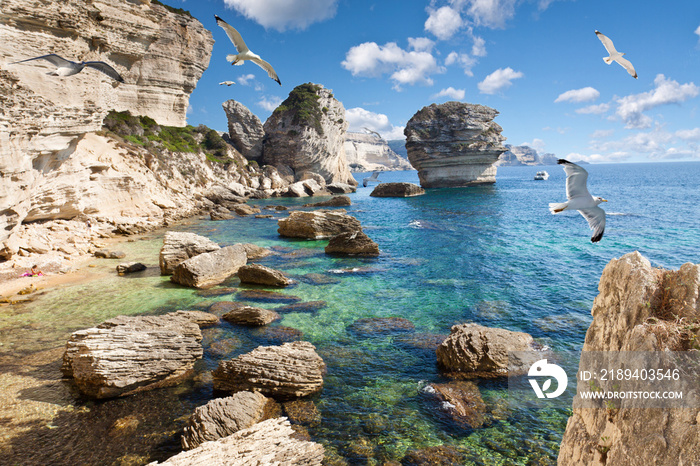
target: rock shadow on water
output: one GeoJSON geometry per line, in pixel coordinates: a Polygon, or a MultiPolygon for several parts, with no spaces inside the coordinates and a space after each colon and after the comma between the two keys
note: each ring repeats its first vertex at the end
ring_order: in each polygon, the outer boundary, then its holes
{"type": "Polygon", "coordinates": [[[301,301],[299,297],[278,292],[259,289],[246,289],[238,291],[236,298],[243,301],[249,301],[267,303],[273,303],[286,304],[297,303],[301,301]]]}
{"type": "Polygon", "coordinates": [[[318,300],[316,301],[309,301],[293,303],[278,307],[273,310],[279,313],[313,313],[323,308],[327,307],[327,302],[322,300],[318,300]]]}
{"type": "Polygon", "coordinates": [[[262,345],[277,345],[289,342],[298,341],[302,340],[303,336],[303,331],[290,327],[278,325],[271,325],[252,329],[249,329],[249,334],[251,338],[262,345]]]}

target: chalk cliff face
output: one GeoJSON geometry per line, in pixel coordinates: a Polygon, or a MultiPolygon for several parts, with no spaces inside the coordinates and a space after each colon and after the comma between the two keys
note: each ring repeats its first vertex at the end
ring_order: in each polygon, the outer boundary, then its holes
{"type": "Polygon", "coordinates": [[[262,146],[265,133],[261,122],[258,117],[242,104],[231,99],[226,101],[222,105],[227,117],[228,123],[228,136],[231,143],[243,156],[250,160],[258,161],[262,155],[262,146]]]}
{"type": "Polygon", "coordinates": [[[456,187],[495,182],[496,168],[494,164],[506,149],[501,143],[506,139],[501,134],[502,128],[493,121],[498,112],[494,109],[485,106],[458,102],[449,102],[439,105],[433,104],[420,110],[409,121],[404,129],[409,160],[412,166],[417,169],[421,184],[425,188],[456,187]]]}
{"type": "MultiPolygon", "coordinates": [[[[604,268],[599,285],[599,294],[593,303],[592,314],[594,319],[586,335],[583,352],[603,352],[636,351],[655,352],[696,350],[693,361],[697,361],[698,341],[700,337],[700,265],[686,263],[677,271],[663,271],[653,267],[638,251],[613,260],[604,268]]],[[[575,408],[567,424],[558,459],[558,466],[604,464],[669,465],[700,464],[700,408],[663,408],[629,407],[616,399],[610,406],[601,408],[575,408]]],[[[668,379],[645,384],[642,390],[673,390],[677,385],[668,379]]],[[[684,373],[682,377],[696,377],[689,382],[697,390],[697,365],[695,375],[684,373]]],[[[578,381],[579,389],[585,388],[591,381],[578,381]]]]}
{"type": "Polygon", "coordinates": [[[289,96],[273,113],[264,124],[265,139],[263,145],[262,163],[274,166],[282,173],[292,174],[296,180],[302,179],[305,172],[312,172],[321,175],[327,183],[341,182],[354,186],[358,184],[351,175],[347,162],[344,146],[348,124],[345,118],[345,110],[342,104],[334,98],[332,91],[316,84],[308,83],[296,87],[289,96]]]}
{"type": "Polygon", "coordinates": [[[505,146],[507,150],[503,153],[501,155],[496,163],[497,166],[526,166],[549,165],[556,165],[557,161],[557,157],[553,154],[549,153],[545,153],[540,155],[536,149],[525,145],[521,146],[514,146],[506,144],[505,146]]]}
{"type": "Polygon", "coordinates": [[[407,159],[401,157],[391,149],[386,141],[380,137],[374,134],[349,132],[346,134],[345,149],[348,164],[352,172],[363,172],[379,170],[410,170],[413,168],[407,159]]]}
{"type": "Polygon", "coordinates": [[[103,206],[125,199],[125,206],[109,206],[107,216],[122,210],[126,216],[137,204],[146,215],[159,208],[152,202],[145,202],[145,192],[139,189],[138,175],[114,177],[109,163],[99,160],[102,154],[86,147],[85,134],[101,130],[103,118],[111,109],[128,110],[137,115],[148,115],[161,124],[184,126],[189,97],[202,73],[207,68],[213,44],[212,35],[198,21],[188,16],[174,13],[147,0],[137,1],[104,0],[85,2],[72,1],[46,2],[35,0],[4,0],[0,12],[0,60],[4,63],[0,72],[0,246],[25,221],[52,218],[67,218],[77,212],[90,213],[93,206],[103,206]],[[77,75],[62,78],[45,75],[53,68],[44,60],[12,65],[6,63],[46,54],[51,51],[73,61],[101,60],[111,64],[126,81],[120,84],[96,70],[86,69],[77,75]],[[104,186],[80,185],[95,176],[105,182],[104,186]],[[99,190],[103,193],[121,193],[116,197],[96,195],[99,190]],[[76,152],[82,143],[83,153],[76,152]]]}

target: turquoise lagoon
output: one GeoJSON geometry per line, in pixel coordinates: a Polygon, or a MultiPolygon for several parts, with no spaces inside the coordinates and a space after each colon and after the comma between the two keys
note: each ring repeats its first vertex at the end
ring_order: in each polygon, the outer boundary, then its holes
{"type": "MultiPolygon", "coordinates": [[[[328,366],[323,392],[311,398],[320,411],[321,421],[307,427],[312,438],[325,446],[332,464],[378,464],[400,460],[408,450],[445,444],[466,452],[465,464],[503,465],[554,464],[570,410],[561,406],[521,406],[508,399],[507,387],[500,381],[478,382],[489,412],[486,426],[470,431],[440,419],[420,392],[425,383],[445,381],[436,367],[434,349],[423,343],[447,334],[453,324],[469,322],[527,332],[556,351],[579,351],[591,320],[590,311],[602,269],[612,259],[637,249],[656,266],[675,268],[686,262],[700,263],[700,163],[587,165],[590,191],[609,200],[606,234],[600,243],[592,245],[586,221],[576,213],[551,216],[546,204],[564,200],[565,173],[557,166],[548,167],[549,181],[532,180],[539,167],[501,167],[495,185],[455,189],[435,189],[414,198],[370,198],[371,187],[358,188],[347,211],[360,220],[366,233],[381,246],[379,258],[343,258],[324,255],[325,241],[290,240],[277,235],[277,220],[287,213],[268,209],[273,219],[251,217],[225,221],[192,220],[175,228],[207,236],[223,245],[249,241],[281,253],[260,262],[290,274],[299,284],[282,292],[309,301],[326,300],[326,307],[312,312],[287,312],[273,327],[290,327],[302,332],[304,339],[313,343],[328,366]],[[404,317],[416,326],[415,334],[356,332],[353,322],[367,317],[404,317]]],[[[158,254],[164,232],[155,232],[119,246],[133,259],[149,265],[147,272],[120,278],[112,271],[116,263],[102,258],[93,262],[102,279],[49,291],[28,304],[2,308],[0,327],[2,373],[34,378],[41,382],[19,392],[20,400],[61,408],[51,422],[29,421],[7,440],[6,464],[140,464],[165,459],[179,451],[179,435],[193,409],[214,397],[210,373],[222,359],[232,358],[263,344],[278,344],[287,335],[242,328],[225,323],[203,331],[205,352],[193,378],[180,386],[98,403],[81,398],[59,373],[61,349],[71,332],[121,314],[157,314],[179,309],[207,309],[214,301],[235,300],[240,285],[235,277],[215,289],[224,294],[212,295],[176,286],[158,274],[158,254]]],[[[257,206],[282,205],[292,208],[310,201],[286,198],[249,201],[257,206]]],[[[413,171],[381,173],[380,180],[419,182],[413,171]]],[[[254,303],[272,309],[280,304],[254,303]]]]}

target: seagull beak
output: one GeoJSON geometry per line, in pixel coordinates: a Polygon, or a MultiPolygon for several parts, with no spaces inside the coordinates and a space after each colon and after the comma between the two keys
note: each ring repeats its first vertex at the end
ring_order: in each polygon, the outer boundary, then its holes
{"type": "Polygon", "coordinates": [[[604,199],[601,200],[604,202],[608,202],[608,200],[604,199]]]}

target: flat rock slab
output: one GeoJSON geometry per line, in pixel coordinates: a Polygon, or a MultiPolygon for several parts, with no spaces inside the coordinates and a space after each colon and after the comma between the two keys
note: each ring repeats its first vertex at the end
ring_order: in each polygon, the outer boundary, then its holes
{"type": "Polygon", "coordinates": [[[236,297],[241,300],[250,301],[270,303],[293,303],[301,301],[299,297],[271,291],[261,290],[244,290],[237,293],[236,297]]]}
{"type": "Polygon", "coordinates": [[[323,385],[323,375],[327,367],[310,342],[298,341],[276,346],[261,346],[248,353],[241,355],[234,359],[220,362],[218,368],[213,372],[214,386],[215,390],[235,392],[243,390],[259,391],[268,396],[283,399],[293,399],[319,392],[323,385]]]}
{"type": "Polygon", "coordinates": [[[267,325],[276,320],[280,319],[281,317],[277,312],[265,309],[249,306],[242,306],[233,309],[222,316],[223,319],[230,323],[249,326],[262,326],[267,325]]]}
{"type": "Polygon", "coordinates": [[[385,183],[381,183],[375,187],[370,196],[373,197],[410,197],[425,194],[425,190],[416,184],[404,182],[389,182],[385,183]]]}
{"type": "Polygon", "coordinates": [[[266,286],[283,287],[291,285],[293,281],[280,271],[258,264],[249,264],[241,267],[237,273],[241,283],[262,285],[266,286]]]}
{"type": "Polygon", "coordinates": [[[218,440],[204,443],[192,450],[182,452],[162,463],[154,462],[147,466],[153,466],[159,464],[171,466],[190,466],[197,465],[218,466],[241,465],[284,465],[321,466],[324,456],[324,449],[322,445],[309,441],[295,439],[295,432],[286,418],[275,418],[257,423],[250,427],[218,440]]]}
{"type": "Polygon", "coordinates": [[[65,376],[72,377],[81,393],[99,399],[129,395],[137,392],[176,384],[190,374],[196,361],[202,357],[203,351],[200,343],[202,336],[198,325],[188,318],[173,313],[162,316],[120,316],[105,322],[97,327],[74,332],[67,343],[61,369],[65,376]]]}
{"type": "Polygon", "coordinates": [[[337,195],[327,200],[315,203],[304,204],[303,207],[343,207],[350,206],[352,203],[350,197],[343,195],[337,195]]]}
{"type": "Polygon", "coordinates": [[[415,330],[414,324],[407,319],[398,317],[389,317],[385,318],[368,318],[358,319],[347,328],[357,335],[367,337],[377,335],[384,335],[411,332],[415,330]]]}
{"type": "Polygon", "coordinates": [[[329,238],[344,232],[361,230],[361,223],[355,218],[347,214],[343,211],[336,211],[320,210],[311,212],[297,211],[292,211],[288,217],[278,220],[278,232],[281,236],[288,237],[311,239],[322,239],[329,238]]]}
{"type": "Polygon", "coordinates": [[[241,244],[236,244],[212,252],[200,254],[181,263],[176,267],[170,279],[174,282],[183,285],[198,288],[205,288],[217,285],[238,272],[239,268],[246,264],[247,260],[247,254],[244,248],[241,244]]]}
{"type": "Polygon", "coordinates": [[[357,188],[348,184],[340,183],[332,183],[326,185],[326,189],[330,192],[334,194],[347,194],[356,192],[357,188]]]}
{"type": "Polygon", "coordinates": [[[179,310],[169,314],[174,316],[186,318],[200,327],[206,327],[210,326],[217,325],[220,321],[218,316],[209,312],[199,311],[179,310]]]}
{"type": "Polygon", "coordinates": [[[206,441],[214,441],[250,427],[266,419],[266,412],[269,404],[276,404],[274,401],[258,392],[241,391],[229,397],[211,400],[206,405],[198,407],[190,418],[181,438],[181,445],[184,450],[191,450],[206,441]]]}
{"type": "Polygon", "coordinates": [[[355,255],[370,256],[378,256],[380,253],[378,245],[361,230],[351,232],[342,233],[331,238],[325,249],[325,254],[355,255]]]}
{"type": "Polygon", "coordinates": [[[171,275],[177,265],[192,257],[203,253],[210,252],[220,249],[218,244],[205,237],[193,233],[183,232],[174,232],[170,231],[165,233],[162,247],[159,256],[159,263],[162,275],[171,275]]]}

